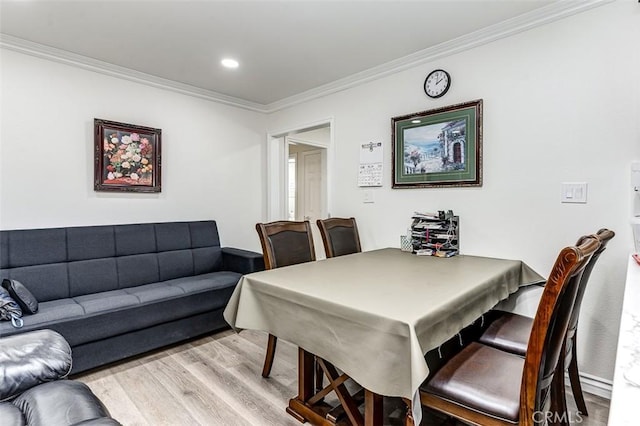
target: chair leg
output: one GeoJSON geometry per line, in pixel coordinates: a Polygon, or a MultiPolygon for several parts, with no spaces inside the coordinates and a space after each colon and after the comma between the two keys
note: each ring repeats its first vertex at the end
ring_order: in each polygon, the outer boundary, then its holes
{"type": "Polygon", "coordinates": [[[564,373],[565,369],[565,345],[563,344],[560,356],[553,377],[551,387],[551,399],[550,410],[553,416],[549,424],[556,426],[569,426],[569,421],[568,417],[569,415],[566,400],[564,373]]]}
{"type": "Polygon", "coordinates": [[[577,350],[576,352],[577,345],[574,339],[572,350],[572,357],[568,367],[569,378],[576,405],[581,414],[581,415],[588,416],[588,413],[581,386],[577,364],[577,350]]]}
{"type": "Polygon", "coordinates": [[[274,359],[277,341],[277,337],[271,334],[269,334],[268,338],[268,342],[266,351],[265,360],[262,373],[262,377],[269,377],[274,359]]]}

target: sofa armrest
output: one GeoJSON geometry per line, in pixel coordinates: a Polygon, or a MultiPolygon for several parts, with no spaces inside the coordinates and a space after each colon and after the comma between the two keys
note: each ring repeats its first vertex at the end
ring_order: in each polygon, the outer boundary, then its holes
{"type": "Polygon", "coordinates": [[[223,260],[223,269],[234,272],[245,274],[264,270],[264,262],[262,254],[255,252],[241,249],[225,247],[226,248],[222,248],[223,260]]]}
{"type": "Polygon", "coordinates": [[[0,401],[8,400],[37,385],[66,377],[71,370],[72,364],[71,348],[66,340],[57,332],[50,330],[37,330],[0,338],[0,369],[4,374],[0,376],[0,401]]]}

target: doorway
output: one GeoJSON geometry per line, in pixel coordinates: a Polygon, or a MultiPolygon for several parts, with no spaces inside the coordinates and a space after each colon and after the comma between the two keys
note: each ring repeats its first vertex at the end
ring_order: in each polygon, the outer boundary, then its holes
{"type": "Polygon", "coordinates": [[[329,217],[329,175],[332,140],[332,132],[331,119],[317,124],[268,136],[267,195],[267,220],[294,220],[298,221],[307,220],[312,224],[317,257],[323,259],[323,247],[319,232],[315,223],[317,219],[329,217]]]}

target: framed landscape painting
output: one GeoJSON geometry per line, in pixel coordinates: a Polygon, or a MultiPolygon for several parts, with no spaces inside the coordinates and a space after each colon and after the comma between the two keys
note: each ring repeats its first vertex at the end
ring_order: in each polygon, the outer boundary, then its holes
{"type": "Polygon", "coordinates": [[[95,154],[94,163],[94,190],[99,191],[120,191],[149,193],[161,191],[161,129],[152,128],[98,119],[94,119],[94,150],[95,154]]]}
{"type": "Polygon", "coordinates": [[[392,117],[392,188],[466,187],[482,187],[482,99],[474,101],[396,117],[392,117]]]}

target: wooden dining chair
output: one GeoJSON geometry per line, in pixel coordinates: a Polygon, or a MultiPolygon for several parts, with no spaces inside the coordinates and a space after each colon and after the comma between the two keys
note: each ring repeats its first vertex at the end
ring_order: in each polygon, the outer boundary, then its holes
{"type": "MultiPolygon", "coordinates": [[[[274,222],[256,224],[256,229],[260,238],[265,266],[267,270],[316,260],[311,228],[309,221],[276,221],[274,222]]],[[[277,336],[269,334],[265,360],[262,373],[262,377],[268,377],[272,368],[277,342],[277,336]]]]}
{"type": "Polygon", "coordinates": [[[327,259],[330,258],[343,255],[361,252],[361,246],[355,218],[329,218],[327,219],[320,219],[316,222],[321,234],[327,259]]]}
{"type": "MultiPolygon", "coordinates": [[[[592,271],[597,261],[609,241],[616,235],[613,231],[606,229],[600,229],[595,236],[600,240],[600,245],[586,266],[582,275],[574,304],[572,308],[567,334],[565,339],[563,355],[560,359],[558,367],[562,374],[559,374],[558,391],[554,394],[558,398],[554,403],[556,410],[566,412],[566,401],[564,389],[564,369],[568,369],[569,377],[573,395],[578,409],[582,415],[588,415],[579,376],[577,361],[577,331],[580,309],[584,294],[592,271]]],[[[509,312],[496,312],[497,317],[480,337],[480,342],[509,352],[524,356],[527,349],[528,340],[533,324],[533,318],[509,312]]],[[[583,236],[578,240],[577,245],[581,244],[587,237],[583,236]]]]}
{"type": "Polygon", "coordinates": [[[584,267],[600,245],[597,238],[590,236],[579,246],[566,247],[559,253],[545,286],[532,327],[525,358],[478,342],[473,342],[453,357],[420,386],[420,398],[423,405],[472,424],[483,425],[531,425],[544,424],[551,404],[551,392],[553,380],[580,280],[584,267]]]}

